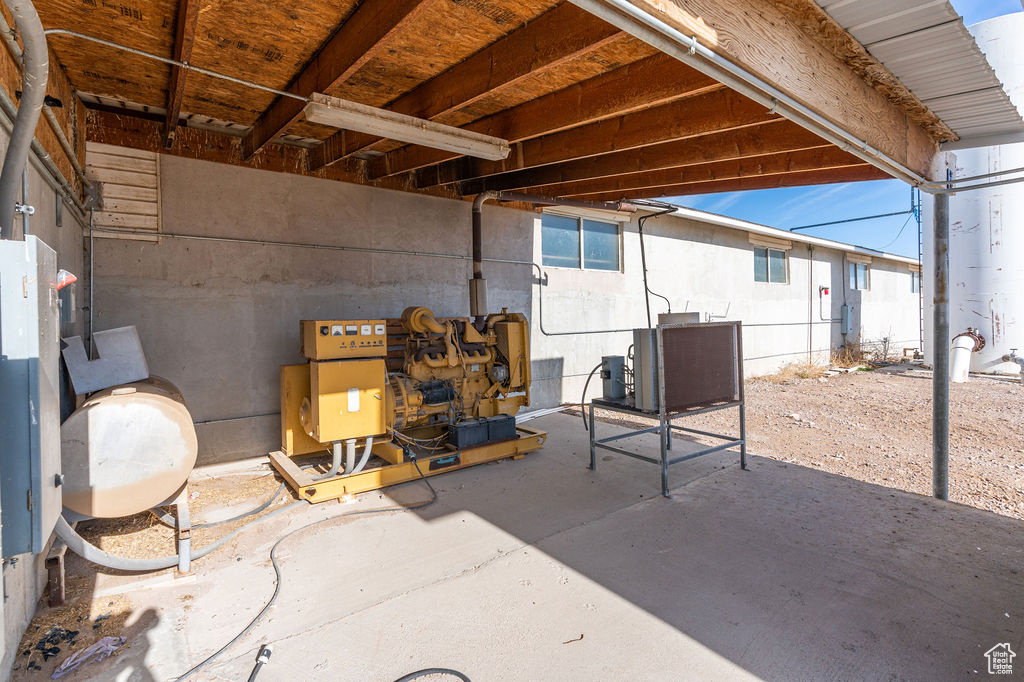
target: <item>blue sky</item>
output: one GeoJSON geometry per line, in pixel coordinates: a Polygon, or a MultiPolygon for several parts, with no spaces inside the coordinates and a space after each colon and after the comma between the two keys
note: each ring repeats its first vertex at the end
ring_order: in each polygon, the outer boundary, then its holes
{"type": "MultiPolygon", "coordinates": [[[[673,203],[786,229],[803,225],[906,210],[910,208],[910,186],[896,180],[877,181],[691,196],[670,198],[673,203]]],[[[918,255],[917,222],[906,214],[873,220],[809,229],[805,233],[913,257],[918,255]]],[[[967,25],[1013,12],[1022,12],[1021,0],[950,0],[967,25]]]]}

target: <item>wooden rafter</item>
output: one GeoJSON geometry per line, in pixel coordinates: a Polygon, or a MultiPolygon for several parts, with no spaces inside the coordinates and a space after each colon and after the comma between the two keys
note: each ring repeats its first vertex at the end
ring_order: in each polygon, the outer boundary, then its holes
{"type": "MultiPolygon", "coordinates": [[[[178,9],[175,26],[175,40],[172,58],[178,61],[187,63],[191,58],[199,15],[199,0],[179,0],[178,9]]],[[[163,139],[163,146],[168,149],[173,143],[180,115],[187,77],[187,70],[172,64],[167,99],[163,139]]]]}
{"type": "Polygon", "coordinates": [[[778,117],[757,103],[732,91],[720,90],[696,97],[681,100],[631,113],[515,144],[508,158],[501,161],[489,161],[465,157],[416,171],[416,185],[421,188],[464,181],[510,171],[519,170],[669,141],[760,124],[778,117]]]}
{"type": "MultiPolygon", "coordinates": [[[[468,130],[498,137],[514,142],[590,123],[606,117],[625,114],[638,109],[662,104],[724,87],[706,76],[665,55],[658,54],[627,65],[478,120],[462,127],[468,130]]],[[[373,179],[407,172],[455,158],[457,154],[420,146],[404,146],[372,161],[368,173],[373,179]]]]}
{"type": "MultiPolygon", "coordinates": [[[[386,107],[392,111],[422,118],[432,119],[470,105],[500,89],[596,50],[615,40],[621,40],[626,36],[618,29],[597,19],[570,3],[564,3],[533,20],[477,53],[400,97],[386,107]]],[[[339,131],[310,153],[310,167],[314,170],[357,153],[380,141],[379,137],[347,131],[339,131]]]]}
{"type": "Polygon", "coordinates": [[[824,33],[820,27],[812,31],[800,27],[809,19],[793,17],[794,5],[812,6],[813,0],[645,0],[628,0],[634,5],[689,36],[695,35],[701,43],[724,58],[758,76],[891,157],[920,173],[929,173],[931,158],[937,150],[937,142],[901,107],[866,81],[862,75],[812,36],[824,33]]]}
{"type": "Polygon", "coordinates": [[[777,119],[760,125],[668,142],[519,171],[500,174],[460,183],[459,188],[465,195],[473,195],[486,190],[509,190],[571,182],[692,165],[711,163],[820,147],[828,144],[816,135],[785,119],[777,119]]]}
{"type": "Polygon", "coordinates": [[[767,176],[806,171],[823,170],[863,165],[862,160],[832,145],[780,154],[768,154],[742,159],[695,165],[691,164],[678,167],[612,176],[603,178],[532,187],[530,192],[547,196],[570,196],[602,192],[617,192],[627,197],[637,190],[675,186],[700,182],[711,182],[759,176],[767,176]]]}
{"type": "MultiPolygon", "coordinates": [[[[884,179],[891,177],[884,172],[867,163],[855,166],[828,170],[815,170],[798,172],[693,183],[634,190],[630,192],[628,198],[634,199],[728,192],[849,182],[884,179]]],[[[622,192],[608,191],[595,193],[584,193],[571,197],[597,201],[614,201],[622,198],[622,192]]]]}
{"type": "MultiPolygon", "coordinates": [[[[386,47],[387,37],[398,31],[424,6],[426,0],[365,0],[325,44],[288,87],[288,91],[307,97],[315,92],[325,92],[346,80],[386,47]]],[[[249,159],[301,117],[305,103],[294,98],[278,97],[258,119],[243,139],[242,152],[244,159],[249,159]]]]}

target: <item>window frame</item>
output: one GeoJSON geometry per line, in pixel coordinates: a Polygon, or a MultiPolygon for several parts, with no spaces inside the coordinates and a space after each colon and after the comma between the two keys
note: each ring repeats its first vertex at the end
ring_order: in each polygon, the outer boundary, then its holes
{"type": "Polygon", "coordinates": [[[849,267],[847,282],[851,291],[870,291],[871,273],[871,264],[854,261],[848,261],[849,267]],[[864,267],[864,281],[860,282],[859,271],[859,267],[864,267]]]}
{"type": "Polygon", "coordinates": [[[624,269],[623,248],[623,230],[622,221],[603,217],[596,217],[589,215],[570,214],[552,211],[541,213],[541,264],[546,267],[568,270],[613,273],[622,273],[624,269]],[[543,261],[546,257],[543,239],[544,226],[543,222],[548,216],[558,218],[574,220],[576,224],[578,264],[573,266],[548,264],[543,261]],[[613,226],[615,231],[615,250],[616,268],[612,269],[593,267],[588,267],[585,249],[585,236],[584,221],[613,226]]]}
{"type": "Polygon", "coordinates": [[[790,283],[789,250],[781,248],[766,246],[754,245],[754,284],[780,284],[787,285],[790,283]],[[784,281],[772,280],[772,252],[781,253],[784,267],[784,281]],[[758,279],[757,262],[757,251],[765,251],[765,280],[758,279]]]}

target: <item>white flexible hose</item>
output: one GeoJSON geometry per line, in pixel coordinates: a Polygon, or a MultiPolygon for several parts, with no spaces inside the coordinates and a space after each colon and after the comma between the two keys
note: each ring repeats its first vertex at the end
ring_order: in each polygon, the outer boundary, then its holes
{"type": "Polygon", "coordinates": [[[352,474],[361,472],[368,462],[371,454],[374,440],[372,436],[371,437],[367,437],[364,451],[359,462],[351,472],[352,474]]]}

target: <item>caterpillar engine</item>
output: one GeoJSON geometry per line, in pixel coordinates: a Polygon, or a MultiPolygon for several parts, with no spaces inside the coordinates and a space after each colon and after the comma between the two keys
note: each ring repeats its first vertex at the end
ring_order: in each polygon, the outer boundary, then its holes
{"type": "MultiPolygon", "coordinates": [[[[281,367],[282,455],[293,457],[326,450],[335,452],[335,462],[328,474],[346,476],[365,471],[371,453],[388,463],[399,464],[417,455],[431,457],[497,441],[516,440],[515,412],[529,403],[530,366],[528,321],[523,314],[504,311],[477,318],[461,317],[438,318],[426,307],[409,307],[399,319],[339,320],[301,320],[302,352],[308,363],[281,367]],[[355,464],[356,441],[363,441],[364,457],[355,464]],[[346,449],[346,467],[340,468],[342,443],[346,449]]],[[[513,454],[539,447],[539,441],[514,448],[513,454]]],[[[436,470],[439,460],[429,463],[436,470]]]]}

